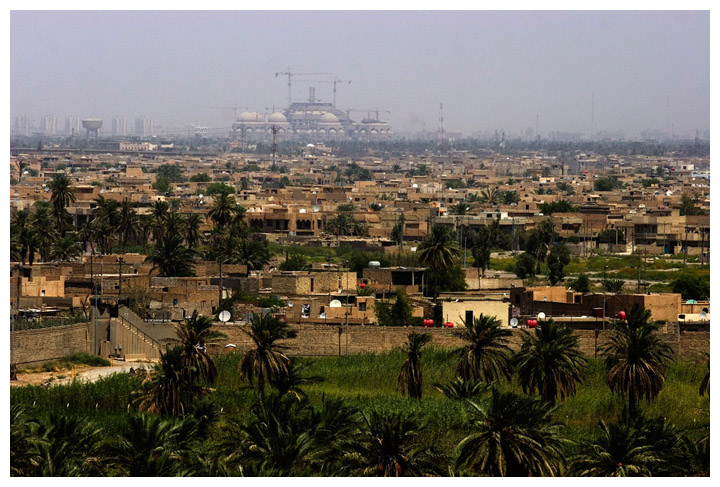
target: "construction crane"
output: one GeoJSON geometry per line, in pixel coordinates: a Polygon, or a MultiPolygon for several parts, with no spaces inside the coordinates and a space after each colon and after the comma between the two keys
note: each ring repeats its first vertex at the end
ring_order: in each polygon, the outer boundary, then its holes
{"type": "Polygon", "coordinates": [[[290,67],[286,72],[276,72],[274,77],[278,77],[280,75],[287,75],[288,79],[288,108],[292,103],[292,77],[295,76],[321,75],[330,75],[333,73],[295,73],[290,71],[290,67]]]}
{"type": "MultiPolygon", "coordinates": [[[[203,108],[207,108],[225,110],[234,110],[234,120],[237,120],[238,110],[239,109],[244,107],[238,106],[209,106],[203,108]]],[[[245,111],[249,108],[245,107],[245,111]]]]}
{"type": "Polygon", "coordinates": [[[374,109],[357,109],[349,108],[344,111],[347,112],[347,117],[350,118],[350,113],[352,112],[367,113],[367,120],[372,120],[379,121],[379,113],[381,112],[390,114],[391,112],[387,110],[380,110],[376,108],[374,109]],[[375,114],[375,118],[373,120],[372,116],[373,112],[375,114]]]}
{"type": "Polygon", "coordinates": [[[333,106],[337,106],[336,103],[336,87],[338,83],[344,83],[351,84],[351,80],[344,81],[339,79],[338,80],[336,76],[332,81],[320,80],[302,80],[302,82],[310,83],[331,84],[333,85],[333,106]]]}

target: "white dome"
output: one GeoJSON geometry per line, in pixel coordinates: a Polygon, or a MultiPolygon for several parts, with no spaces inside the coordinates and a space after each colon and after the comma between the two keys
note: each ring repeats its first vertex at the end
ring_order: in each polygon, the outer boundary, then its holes
{"type": "Polygon", "coordinates": [[[337,116],[332,113],[328,112],[326,112],[320,117],[319,122],[320,123],[339,123],[339,120],[337,116]]]}
{"type": "Polygon", "coordinates": [[[270,123],[287,123],[287,119],[284,114],[283,114],[279,112],[275,112],[270,115],[268,119],[269,124],[270,123]]]}
{"type": "Polygon", "coordinates": [[[239,123],[240,122],[263,122],[262,118],[259,113],[255,112],[242,112],[238,118],[239,123]]]}

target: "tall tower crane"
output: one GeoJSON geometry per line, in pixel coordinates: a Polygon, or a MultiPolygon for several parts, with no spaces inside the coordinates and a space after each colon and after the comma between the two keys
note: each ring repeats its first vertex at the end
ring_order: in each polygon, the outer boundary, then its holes
{"type": "Polygon", "coordinates": [[[328,84],[333,84],[333,106],[337,107],[336,102],[336,91],[337,93],[336,87],[338,83],[344,83],[351,84],[352,80],[345,81],[341,80],[336,77],[332,81],[322,80],[303,80],[303,82],[311,83],[328,84]]]}
{"type": "Polygon", "coordinates": [[[317,73],[299,73],[291,72],[289,67],[286,72],[276,72],[274,77],[278,77],[280,75],[287,75],[288,79],[288,109],[292,103],[292,77],[295,76],[320,75],[329,75],[333,73],[323,73],[325,72],[317,73]]]}

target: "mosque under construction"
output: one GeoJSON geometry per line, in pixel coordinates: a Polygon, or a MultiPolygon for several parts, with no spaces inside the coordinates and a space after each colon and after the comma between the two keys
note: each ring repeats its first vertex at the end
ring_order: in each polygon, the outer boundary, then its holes
{"type": "Polygon", "coordinates": [[[387,140],[393,136],[392,127],[386,122],[379,120],[379,110],[367,111],[367,116],[358,122],[349,117],[353,110],[342,111],[336,108],[334,103],[324,103],[316,99],[314,87],[310,87],[307,102],[291,102],[288,109],[277,111],[266,117],[256,112],[242,112],[231,127],[236,138],[246,142],[272,140],[274,130],[277,140],[319,141],[350,140],[368,141],[377,140],[387,140]]]}

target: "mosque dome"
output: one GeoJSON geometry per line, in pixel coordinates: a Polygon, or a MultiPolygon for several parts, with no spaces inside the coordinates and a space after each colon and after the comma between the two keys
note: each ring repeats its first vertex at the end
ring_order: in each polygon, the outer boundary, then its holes
{"type": "Polygon", "coordinates": [[[268,119],[269,124],[270,123],[287,123],[287,119],[284,114],[283,114],[279,112],[275,112],[270,115],[268,119]]]}
{"type": "Polygon", "coordinates": [[[326,123],[330,124],[331,123],[336,124],[334,123],[339,123],[339,120],[337,116],[332,113],[328,112],[326,112],[320,117],[319,122],[320,123],[326,123]]]}
{"type": "Polygon", "coordinates": [[[262,118],[259,113],[255,112],[242,112],[238,118],[238,121],[247,123],[252,122],[263,122],[262,118]]]}

